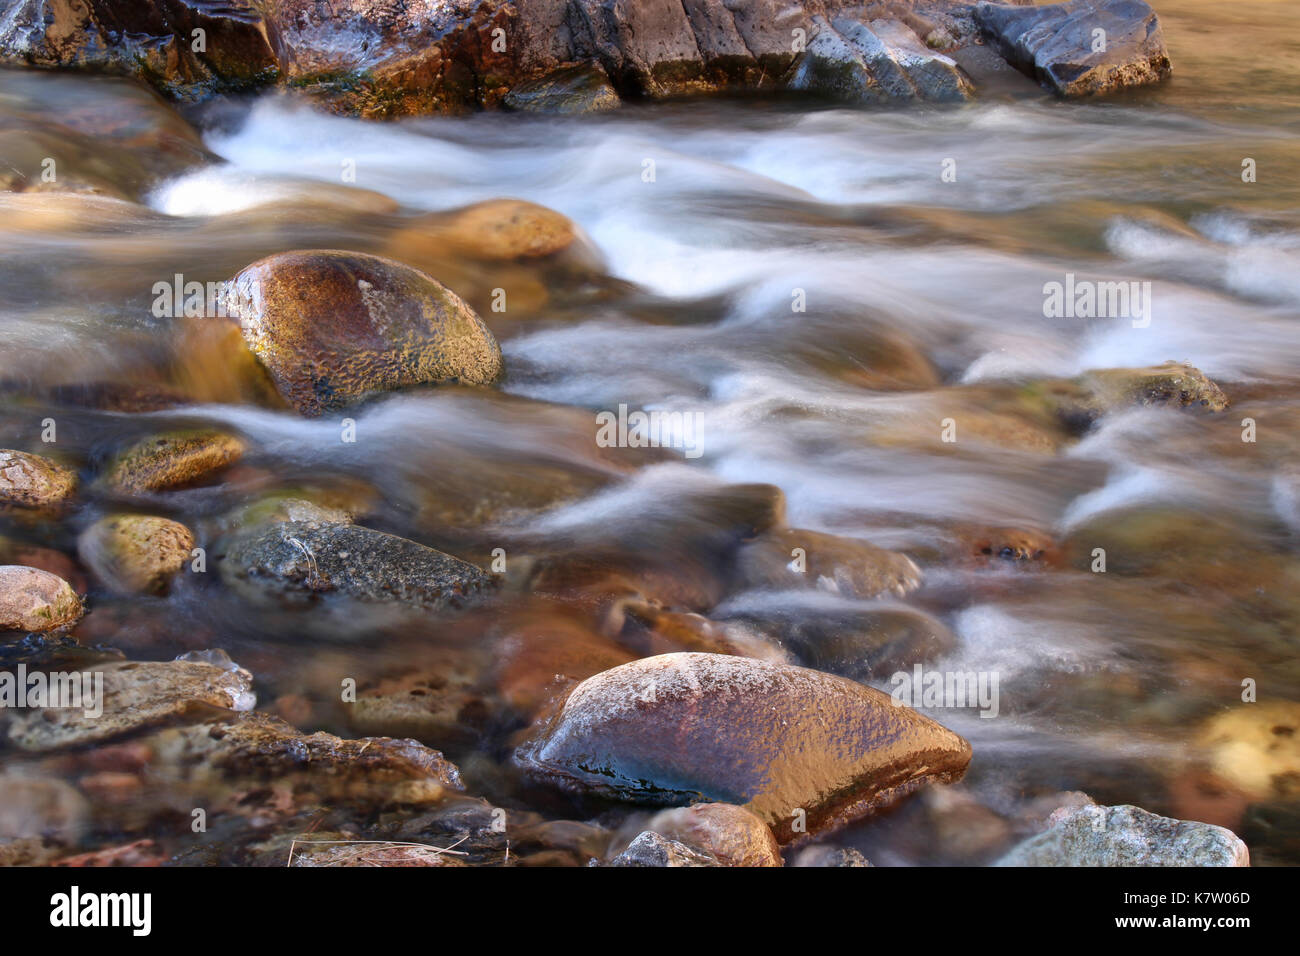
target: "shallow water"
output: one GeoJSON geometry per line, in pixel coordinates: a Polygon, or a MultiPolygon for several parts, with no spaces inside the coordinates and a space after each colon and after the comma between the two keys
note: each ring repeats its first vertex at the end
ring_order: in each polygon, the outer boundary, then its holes
{"type": "MultiPolygon", "coordinates": [[[[945,707],[927,712],[973,742],[964,819],[940,798],[922,797],[836,837],[881,864],[987,862],[1000,832],[1058,790],[1236,827],[1245,802],[1203,783],[1207,756],[1195,746],[1200,722],[1239,703],[1243,678],[1256,679],[1262,699],[1300,701],[1296,472],[1300,453],[1300,8],[1286,2],[1159,2],[1176,74],[1160,89],[1101,103],[1062,103],[1032,91],[949,110],[865,111],[744,100],[640,107],[578,119],[487,115],[378,124],[320,114],[279,95],[193,111],[212,161],[146,176],[138,204],[0,195],[0,370],[4,445],[39,451],[40,420],[57,415],[60,450],[89,469],[124,441],[178,421],[216,423],[245,435],[254,451],[224,483],[171,494],[155,508],[213,534],[229,509],[276,488],[363,499],[364,522],[485,563],[493,546],[535,554],[574,549],[708,563],[690,544],[709,522],[679,514],[681,501],[722,483],[772,483],[785,493],[789,526],[853,536],[913,555],[926,575],[919,592],[877,604],[924,609],[956,634],[956,651],[928,668],[998,674],[999,716],[945,707]],[[269,252],[309,246],[391,252],[391,232],[414,214],[502,196],[524,197],[577,221],[605,261],[577,277],[536,271],[439,275],[473,303],[502,340],[508,372],[503,395],[451,389],[391,396],[355,411],[359,442],[341,445],[337,419],[310,421],[266,405],[207,326],[151,317],[152,284],[165,277],[220,281],[269,252]],[[1189,362],[1221,385],[1234,404],[1221,415],[1165,408],[1121,410],[1054,454],[994,430],[948,448],[936,438],[943,418],[1002,411],[1018,383],[1172,360],[1189,362]],[[593,412],[623,405],[699,415],[699,457],[669,460],[592,444],[593,412]],[[1043,284],[1065,278],[1151,282],[1151,320],[1044,318],[1043,284]],[[184,409],[126,414],[51,405],[48,388],[95,381],[166,386],[188,397],[184,409]],[[963,551],[983,529],[1008,529],[1052,542],[1045,560],[1017,563],[963,551]],[[481,522],[450,520],[477,507],[499,486],[508,505],[481,522]],[[521,306],[496,315],[486,305],[495,281],[521,306]],[[1087,556],[1098,541],[1113,554],[1107,574],[1092,574],[1087,556]],[[943,820],[995,835],[971,848],[943,820]],[[1239,440],[1246,417],[1258,422],[1258,442],[1239,440]],[[1258,182],[1242,182],[1242,159],[1256,160],[1258,182]],[[956,161],[956,182],[940,180],[946,159],[956,161]]],[[[416,666],[428,648],[469,646],[514,606],[449,621],[250,609],[218,586],[183,583],[165,600],[98,596],[78,636],[148,658],[219,646],[256,674],[259,700],[323,699],[339,674],[416,666]]],[[[51,124],[95,89],[109,114],[136,102],[112,83],[35,74],[0,76],[0,108],[9,126],[47,109],[51,124]]],[[[471,791],[512,800],[513,784],[495,769],[509,725],[447,751],[462,763],[471,791]]],[[[94,500],[64,526],[20,533],[62,549],[108,502],[94,500]]],[[[203,151],[189,142],[164,151],[186,165],[203,151]]],[[[309,720],[337,730],[336,718],[317,708],[309,720]]]]}

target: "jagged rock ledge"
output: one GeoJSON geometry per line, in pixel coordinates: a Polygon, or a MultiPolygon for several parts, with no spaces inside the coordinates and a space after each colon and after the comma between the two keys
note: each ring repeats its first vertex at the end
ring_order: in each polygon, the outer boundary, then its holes
{"type": "Polygon", "coordinates": [[[1160,81],[1171,71],[1156,13],[1142,0],[1080,0],[1041,7],[960,0],[640,0],[633,4],[608,0],[289,0],[27,0],[0,17],[0,63],[137,75],[175,99],[196,100],[218,93],[282,85],[310,91],[334,111],[381,117],[500,107],[551,112],[590,112],[617,107],[623,100],[737,92],[797,91],[851,103],[963,101],[977,94],[978,85],[961,65],[1002,57],[1061,96],[1093,95],[1160,81]]]}

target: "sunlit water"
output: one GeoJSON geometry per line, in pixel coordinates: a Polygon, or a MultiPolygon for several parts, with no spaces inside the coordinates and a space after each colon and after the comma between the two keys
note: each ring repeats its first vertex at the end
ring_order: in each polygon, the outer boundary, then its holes
{"type": "MultiPolygon", "coordinates": [[[[743,101],[628,108],[609,116],[568,118],[491,115],[381,125],[318,113],[278,95],[196,113],[214,161],[152,185],[142,207],[111,202],[72,214],[25,207],[1,218],[0,377],[37,397],[6,400],[4,445],[36,448],[45,386],[105,381],[168,384],[197,400],[180,412],[59,411],[62,446],[92,464],[125,439],[180,420],[216,422],[246,435],[255,451],[225,485],[176,493],[160,508],[204,529],[251,496],[275,488],[373,488],[368,523],[482,560],[495,542],[554,540],[580,546],[653,547],[682,494],[712,483],[770,482],[785,491],[790,526],[857,536],[916,557],[926,584],[902,602],[935,615],[957,634],[958,650],[933,668],[997,673],[1001,699],[997,719],[946,708],[931,715],[970,738],[976,756],[963,788],[1008,820],[1039,795],[1082,788],[1098,800],[1227,823],[1197,795],[1196,723],[1238,701],[1245,676],[1278,698],[1300,700],[1296,599],[1276,589],[1294,576],[1299,525],[1291,480],[1300,446],[1300,16],[1288,2],[1160,2],[1176,75],[1164,88],[1102,103],[1063,103],[1034,94],[943,110],[865,111],[743,101]],[[148,313],[158,278],[223,279],[268,252],[305,246],[385,251],[386,236],[405,216],[502,196],[530,199],[572,217],[604,257],[604,275],[497,317],[482,305],[491,277],[469,276],[464,290],[503,340],[507,398],[454,390],[395,396],[357,411],[358,444],[340,446],[337,423],[261,408],[192,331],[148,313]],[[1235,404],[1220,416],[1148,408],[1118,413],[1057,455],[980,440],[953,448],[897,438],[967,412],[988,387],[1174,359],[1192,363],[1222,385],[1235,404]],[[951,558],[961,528],[1012,528],[1088,551],[1073,535],[1109,514],[1132,508],[1175,510],[1188,530],[1155,545],[1144,566],[1097,573],[1065,557],[1027,566],[951,558]],[[592,412],[622,405],[699,414],[700,458],[646,465],[595,449],[592,412]],[[430,498],[454,508],[530,469],[566,476],[578,489],[561,502],[463,533],[428,516],[430,498]],[[1043,284],[1065,277],[1152,282],[1151,322],[1044,318],[1043,284]],[[933,367],[900,384],[871,379],[872,358],[893,335],[919,348],[933,367]],[[392,197],[400,211],[345,202],[353,187],[392,197]],[[1239,441],[1244,417],[1258,420],[1258,443],[1239,441]],[[1256,161],[1257,182],[1242,182],[1244,158],[1256,161]],[[957,181],[940,178],[951,158],[957,181]]],[[[106,623],[86,637],[150,658],[218,645],[256,673],[260,699],[317,692],[342,668],[417,658],[421,641],[466,641],[465,625],[297,617],[245,607],[218,587],[184,584],[168,599],[100,603],[106,623]]],[[[862,847],[877,864],[967,861],[929,823],[930,806],[920,800],[836,839],[862,847]]],[[[65,83],[72,99],[87,81],[25,75],[23,85],[65,83]]],[[[68,527],[46,539],[69,548],[68,527]]]]}

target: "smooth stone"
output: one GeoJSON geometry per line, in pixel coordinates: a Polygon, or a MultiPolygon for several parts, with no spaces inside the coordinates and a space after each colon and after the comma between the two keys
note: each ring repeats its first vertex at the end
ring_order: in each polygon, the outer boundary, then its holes
{"type": "Polygon", "coordinates": [[[682,843],[718,860],[723,866],[778,867],[783,865],[780,849],[770,828],[758,816],[742,807],[721,803],[706,803],[661,811],[650,819],[647,828],[675,842],[682,843]]]}
{"type": "Polygon", "coordinates": [[[902,597],[920,586],[922,574],[916,564],[905,555],[876,547],[864,541],[829,534],[798,529],[774,529],[740,546],[735,561],[742,587],[779,589],[816,588],[849,597],[870,598],[891,594],[902,597]],[[801,557],[805,570],[796,570],[796,564],[801,557]]]}
{"type": "Polygon", "coordinates": [[[107,469],[104,478],[109,487],[118,492],[128,494],[142,494],[186,486],[200,481],[240,460],[245,452],[245,443],[236,436],[214,431],[182,431],[148,437],[134,444],[117,455],[107,469]]]}
{"type": "Polygon", "coordinates": [[[89,527],[78,538],[78,557],[110,590],[121,595],[166,593],[173,577],[180,572],[191,559],[196,542],[193,532],[182,523],[155,516],[123,514],[105,517],[89,527]]]}
{"type": "Polygon", "coordinates": [[[8,565],[0,567],[0,630],[38,632],[65,626],[76,622],[84,614],[81,602],[67,581],[49,572],[26,566],[8,565]]]}
{"type": "Polygon", "coordinates": [[[980,2],[974,6],[974,17],[985,35],[993,39],[1009,62],[1063,97],[1110,93],[1163,80],[1172,72],[1169,56],[1155,11],[1142,0],[1073,0],[1067,3],[1042,6],[1011,6],[999,3],[980,2]],[[1093,52],[1094,30],[1105,30],[1105,51],[1093,52]]]}
{"type": "Polygon", "coordinates": [[[1062,807],[1049,817],[1047,830],[1019,844],[997,862],[997,866],[1067,866],[1110,867],[1153,866],[1157,867],[1250,866],[1250,855],[1245,843],[1229,830],[1212,825],[1163,817],[1130,805],[1102,806],[1062,807]]]}
{"type": "Polygon", "coordinates": [[[788,665],[712,654],[676,653],[639,660],[598,674],[575,687],[550,725],[516,752],[516,760],[535,776],[575,792],[650,804],[687,804],[701,799],[746,806],[768,824],[782,844],[796,838],[795,822],[805,822],[808,835],[864,815],[931,780],[948,781],[961,777],[971,757],[970,745],[961,737],[911,709],[894,705],[889,696],[847,679],[788,665]]]}
{"type": "Polygon", "coordinates": [[[226,309],[239,321],[246,343],[267,370],[281,395],[304,415],[313,416],[348,405],[371,394],[412,386],[452,382],[486,386],[498,380],[503,368],[500,346],[479,317],[461,298],[424,273],[396,261],[358,253],[320,250],[279,253],[249,265],[234,278],[226,309]]]}
{"type": "Polygon", "coordinates": [[[63,505],[72,494],[77,484],[76,474],[48,458],[10,449],[0,449],[0,510],[11,508],[34,509],[54,509],[63,505]]]}
{"type": "Polygon", "coordinates": [[[224,663],[213,663],[203,660],[179,660],[163,662],[134,661],[102,664],[93,670],[102,674],[102,715],[89,715],[83,707],[52,707],[26,712],[12,719],[7,738],[22,750],[44,752],[101,743],[186,716],[209,715],[215,710],[248,711],[254,706],[251,674],[233,664],[223,655],[213,658],[224,663]]]}
{"type": "Polygon", "coordinates": [[[486,201],[446,213],[434,213],[412,223],[406,229],[465,255],[490,261],[543,258],[566,250],[579,239],[579,231],[576,225],[562,214],[543,206],[522,200],[505,198],[486,201]]]}
{"type": "Polygon", "coordinates": [[[229,543],[220,562],[220,575],[227,584],[252,597],[297,601],[332,593],[360,601],[376,603],[396,602],[424,609],[458,607],[490,586],[491,576],[470,563],[409,540],[356,525],[285,521],[239,536],[229,543]]]}

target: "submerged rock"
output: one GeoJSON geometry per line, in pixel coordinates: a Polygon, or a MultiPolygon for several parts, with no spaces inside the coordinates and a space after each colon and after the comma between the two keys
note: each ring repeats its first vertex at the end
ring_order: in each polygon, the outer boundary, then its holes
{"type": "Polygon", "coordinates": [[[102,697],[98,702],[84,698],[80,706],[50,707],[26,712],[12,719],[8,734],[10,742],[27,751],[51,751],[107,741],[176,719],[212,713],[213,709],[236,711],[250,710],[254,703],[249,672],[230,663],[227,657],[222,664],[198,660],[178,660],[166,662],[122,662],[97,665],[90,677],[102,674],[102,697]]]}
{"type": "Polygon", "coordinates": [[[736,557],[737,573],[743,586],[749,588],[818,588],[851,597],[869,598],[891,593],[902,598],[921,584],[921,570],[905,555],[876,547],[866,542],[825,533],[794,529],[773,529],[740,547],[736,557]]]}
{"type": "Polygon", "coordinates": [[[239,321],[246,343],[268,371],[278,391],[304,415],[313,416],[342,407],[368,395],[409,386],[453,382],[477,385],[492,384],[502,373],[501,350],[491,332],[464,301],[429,276],[393,260],[356,253],[326,250],[279,253],[249,265],[234,278],[227,308],[239,321]]]}
{"type": "Polygon", "coordinates": [[[1212,769],[1218,776],[1254,799],[1300,798],[1300,704],[1291,700],[1240,704],[1210,719],[1200,730],[1197,741],[1209,750],[1212,769]]]}
{"type": "Polygon", "coordinates": [[[770,826],[782,843],[807,834],[854,819],[931,780],[946,781],[961,777],[970,759],[970,746],[964,739],[915,711],[894,705],[887,695],[843,678],[788,665],[711,654],[677,653],[642,659],[596,675],[576,687],[547,728],[518,751],[515,758],[534,775],[576,792],[652,804],[686,804],[700,799],[744,805],[770,826]]]}
{"type": "Polygon", "coordinates": [[[928,662],[954,650],[959,642],[950,629],[939,620],[911,607],[867,604],[816,595],[805,601],[785,591],[772,594],[741,595],[731,600],[717,613],[723,621],[739,621],[762,633],[769,634],[804,665],[857,680],[883,680],[899,670],[909,670],[916,664],[928,662]]]}
{"type": "Polygon", "coordinates": [[[235,436],[217,431],[198,430],[174,432],[145,438],[121,452],[108,467],[104,480],[115,492],[138,494],[165,490],[192,484],[238,461],[245,451],[244,441],[235,436]]]}
{"type": "Polygon", "coordinates": [[[0,630],[19,631],[45,631],[72,624],[82,616],[83,610],[81,602],[67,581],[51,573],[30,567],[14,565],[0,566],[0,630]]]}
{"type": "Polygon", "coordinates": [[[1178,820],[1157,815],[1133,806],[1090,806],[1062,807],[1049,817],[1047,830],[1019,844],[997,862],[997,866],[1249,866],[1250,857],[1246,845],[1229,830],[1208,824],[1178,820]]]}
{"type": "Polygon", "coordinates": [[[973,14],[985,35],[993,39],[1008,61],[1062,96],[1077,96],[1115,92],[1122,89],[1158,82],[1171,74],[1170,61],[1156,13],[1144,0],[1072,0],[1066,3],[1043,6],[1016,6],[985,2],[977,3],[973,14]]]}
{"type": "Polygon", "coordinates": [[[409,540],[356,525],[285,520],[236,538],[228,546],[219,567],[224,582],[253,597],[300,601],[331,592],[363,602],[398,602],[426,609],[456,608],[491,584],[491,576],[472,564],[409,540]]]}
{"type": "Polygon", "coordinates": [[[0,512],[13,508],[44,510],[57,508],[63,505],[75,490],[77,482],[75,473],[44,457],[10,449],[0,449],[0,512]]]}
{"type": "Polygon", "coordinates": [[[478,203],[450,213],[436,213],[415,222],[407,229],[421,234],[430,240],[469,256],[492,261],[539,258],[556,254],[572,246],[578,238],[579,232],[575,224],[565,216],[544,206],[517,199],[497,199],[478,203]]]}
{"type": "Polygon", "coordinates": [[[1104,410],[1124,405],[1164,405],[1204,407],[1216,412],[1225,410],[1230,403],[1222,390],[1199,370],[1185,363],[1168,361],[1162,364],[1145,368],[1094,370],[1082,375],[1081,382],[1088,389],[1097,405],[1104,410]]]}
{"type": "Polygon", "coordinates": [[[171,580],[191,558],[196,542],[193,533],[181,523],[160,517],[124,514],[105,517],[85,530],[78,539],[78,557],[112,591],[124,595],[165,593],[171,580]]]}

